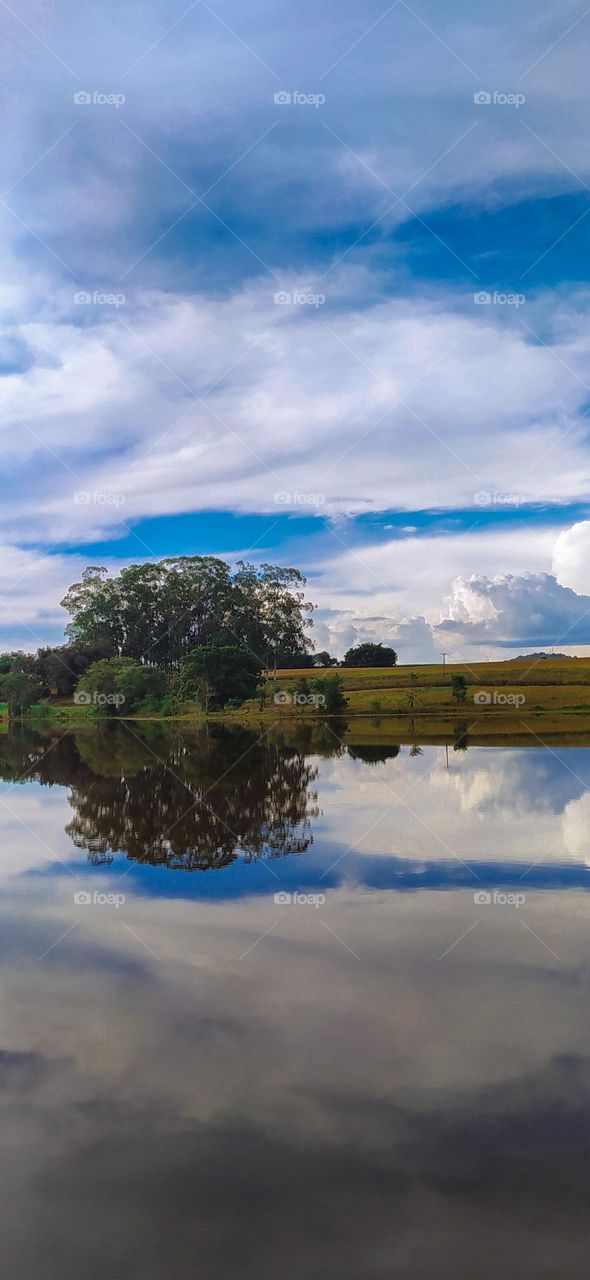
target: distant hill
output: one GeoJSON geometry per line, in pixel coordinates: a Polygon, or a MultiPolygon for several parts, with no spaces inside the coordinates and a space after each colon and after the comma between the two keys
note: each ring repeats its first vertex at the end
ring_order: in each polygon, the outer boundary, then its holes
{"type": "Polygon", "coordinates": [[[567,655],[563,653],[549,653],[540,651],[518,656],[506,661],[515,662],[533,659],[571,659],[573,655],[567,655]]]}

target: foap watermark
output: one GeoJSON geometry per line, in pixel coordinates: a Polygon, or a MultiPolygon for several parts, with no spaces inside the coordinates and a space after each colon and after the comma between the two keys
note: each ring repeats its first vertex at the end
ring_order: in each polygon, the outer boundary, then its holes
{"type": "Polygon", "coordinates": [[[523,505],[526,501],[526,495],[517,493],[507,493],[496,491],[485,491],[481,490],[474,494],[474,503],[478,506],[484,507],[496,505],[501,506],[518,506],[523,505]]]}
{"type": "Polygon", "coordinates": [[[108,694],[97,691],[89,691],[77,690],[73,696],[73,700],[76,705],[85,706],[95,706],[100,707],[113,706],[117,709],[125,704],[125,699],[124,695],[117,693],[108,694]]]}
{"type": "Polygon", "coordinates": [[[473,93],[473,101],[475,105],[491,105],[510,106],[517,109],[526,103],[526,95],[522,93],[508,93],[496,90],[492,91],[485,91],[481,90],[473,93]]]}
{"type": "Polygon", "coordinates": [[[521,693],[507,693],[500,689],[490,691],[488,690],[478,690],[474,692],[473,699],[475,705],[480,706],[512,706],[519,709],[526,701],[526,696],[521,693]]]}
{"type": "Polygon", "coordinates": [[[75,292],[73,301],[77,305],[87,305],[110,306],[117,308],[126,304],[126,295],[123,293],[111,293],[104,290],[97,290],[91,291],[82,290],[75,292]]]}
{"type": "Polygon", "coordinates": [[[487,891],[482,890],[474,892],[474,901],[475,905],[488,905],[513,906],[517,909],[526,903],[526,895],[522,893],[512,893],[495,890],[491,893],[487,891]]]}
{"type": "Polygon", "coordinates": [[[273,496],[274,504],[289,506],[323,506],[326,501],[326,495],[321,493],[306,493],[298,491],[278,491],[273,496]]]}
{"type": "Polygon", "coordinates": [[[125,895],[118,893],[104,893],[96,890],[92,893],[83,890],[74,893],[73,898],[75,906],[114,906],[116,910],[125,903],[125,895]]]}
{"type": "Polygon", "coordinates": [[[326,700],[324,695],[320,694],[297,692],[291,692],[284,690],[280,690],[275,693],[273,699],[275,705],[286,705],[319,707],[325,705],[326,700]]]}
{"type": "Polygon", "coordinates": [[[526,296],[522,293],[499,291],[497,290],[492,292],[484,291],[478,291],[474,293],[473,298],[474,304],[479,305],[498,305],[513,306],[517,309],[526,303],[526,296]]]}
{"type": "Polygon", "coordinates": [[[297,90],[293,91],[283,91],[274,92],[273,99],[275,105],[281,105],[310,106],[316,109],[325,104],[326,98],[323,93],[305,93],[297,90]]]}
{"type": "Polygon", "coordinates": [[[282,891],[275,893],[273,898],[274,904],[283,906],[290,905],[297,905],[312,906],[316,909],[325,903],[326,899],[326,895],[321,893],[313,893],[307,894],[296,892],[293,893],[282,891]]]}
{"type": "Polygon", "coordinates": [[[95,90],[93,91],[78,91],[73,96],[73,101],[75,105],[89,106],[111,106],[118,109],[126,103],[126,96],[121,93],[112,93],[95,90]]]}
{"type": "Polygon", "coordinates": [[[98,491],[91,492],[87,491],[78,491],[74,496],[74,504],[79,505],[118,506],[125,504],[125,495],[121,493],[98,491]]]}
{"type": "Polygon", "coordinates": [[[282,290],[274,293],[273,300],[276,305],[312,306],[317,309],[325,304],[326,298],[324,294],[320,293],[315,293],[303,290],[287,291],[282,290]]]}

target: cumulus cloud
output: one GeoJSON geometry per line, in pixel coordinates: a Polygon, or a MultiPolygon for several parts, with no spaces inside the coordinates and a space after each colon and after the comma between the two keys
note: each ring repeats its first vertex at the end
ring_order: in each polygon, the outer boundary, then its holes
{"type": "Polygon", "coordinates": [[[367,617],[349,612],[332,611],[326,615],[320,612],[314,620],[313,640],[317,650],[325,648],[340,659],[349,648],[368,641],[382,643],[399,650],[400,660],[426,663],[435,662],[439,657],[432,628],[422,616],[399,621],[386,617],[367,617]]]}
{"type": "Polygon", "coordinates": [[[560,533],[556,541],[553,557],[553,569],[558,579],[563,585],[581,593],[590,593],[590,521],[580,521],[560,533]]]}
{"type": "Polygon", "coordinates": [[[578,595],[569,588],[561,586],[551,574],[531,574],[520,577],[508,574],[494,579],[475,577],[468,580],[457,579],[449,606],[449,616],[438,623],[438,629],[477,644],[492,644],[506,647],[590,644],[590,596],[578,595]]]}

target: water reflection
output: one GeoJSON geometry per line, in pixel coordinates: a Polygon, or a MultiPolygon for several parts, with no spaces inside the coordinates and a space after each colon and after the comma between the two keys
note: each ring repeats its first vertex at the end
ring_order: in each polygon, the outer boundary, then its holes
{"type": "Polygon", "coordinates": [[[486,1280],[587,1275],[587,1151],[590,1132],[590,997],[584,821],[590,766],[584,748],[450,749],[425,743],[388,744],[356,726],[280,731],[172,730],[136,726],[98,734],[9,735],[0,739],[2,861],[0,867],[0,957],[3,1001],[0,1064],[4,1270],[22,1280],[57,1280],[82,1274],[90,1280],[225,1280],[266,1276],[441,1280],[476,1274],[486,1280]],[[474,888],[523,880],[527,899],[524,909],[474,905],[474,888]],[[275,903],[275,891],[314,884],[325,892],[322,908],[275,903]],[[78,888],[123,890],[120,909],[75,903],[78,888]],[[211,867],[215,875],[182,874],[211,867]]]}
{"type": "Polygon", "coordinates": [[[156,726],[140,732],[133,728],[57,737],[52,741],[23,733],[7,739],[0,749],[2,777],[16,779],[25,776],[46,785],[59,784],[69,787],[69,800],[75,815],[65,830],[77,848],[88,850],[94,863],[108,863],[110,854],[123,850],[131,859],[180,870],[205,870],[227,866],[241,853],[248,859],[263,855],[273,858],[305,852],[312,840],[311,821],[318,813],[313,785],[318,772],[301,751],[282,747],[246,730],[229,730],[215,724],[202,730],[179,735],[156,726]]]}
{"type": "MultiPolygon", "coordinates": [[[[375,740],[375,729],[337,722],[251,729],[212,724],[196,729],[133,723],[99,731],[41,735],[23,731],[0,737],[0,778],[10,783],[38,784],[67,798],[71,816],[62,825],[71,847],[85,851],[94,865],[108,864],[119,854],[144,865],[189,871],[226,868],[236,861],[274,860],[308,852],[316,840],[316,857],[303,874],[320,875],[347,849],[346,872],[370,884],[375,878],[367,859],[384,857],[410,868],[412,859],[430,864],[486,862],[511,879],[510,866],[524,860],[541,868],[539,884],[549,866],[577,861],[590,864],[590,752],[585,748],[483,748],[471,743],[467,725],[457,722],[453,742],[444,746],[375,740]]],[[[10,790],[9,808],[27,807],[21,792],[10,790]]],[[[450,865],[449,878],[455,885],[458,867],[450,865]]],[[[441,883],[440,864],[434,879],[441,883]]]]}

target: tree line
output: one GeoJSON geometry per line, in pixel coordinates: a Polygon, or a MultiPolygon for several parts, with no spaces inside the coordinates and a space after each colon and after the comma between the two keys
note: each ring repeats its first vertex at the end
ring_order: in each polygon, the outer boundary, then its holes
{"type": "MultiPolygon", "coordinates": [[[[306,580],[299,570],[264,563],[258,567],[240,560],[233,570],[226,562],[212,556],[182,556],[127,567],[111,576],[105,567],[89,566],[60,603],[70,616],[66,628],[67,644],[42,647],[34,654],[0,653],[0,698],[7,702],[12,714],[20,715],[40,699],[72,697],[129,713],[139,710],[172,714],[181,704],[195,701],[206,710],[239,705],[258,694],[264,671],[283,668],[333,667],[338,663],[326,650],[315,654],[309,634],[314,606],[305,599],[306,580]]],[[[348,650],[343,665],[393,665],[398,658],[393,649],[369,644],[348,650]]],[[[327,710],[340,710],[346,703],[336,695],[337,677],[321,695],[327,710]]]]}

